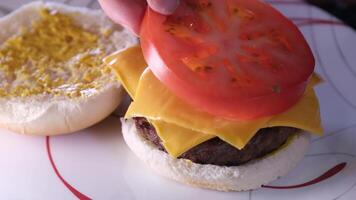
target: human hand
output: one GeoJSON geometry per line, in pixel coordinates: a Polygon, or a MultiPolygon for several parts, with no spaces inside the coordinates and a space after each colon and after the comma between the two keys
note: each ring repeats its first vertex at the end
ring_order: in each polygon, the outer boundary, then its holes
{"type": "Polygon", "coordinates": [[[139,33],[141,22],[145,12],[147,4],[154,10],[162,14],[167,15],[172,14],[179,4],[179,0],[98,0],[101,6],[105,12],[114,22],[118,23],[132,31],[134,33],[138,35],[139,33]]]}

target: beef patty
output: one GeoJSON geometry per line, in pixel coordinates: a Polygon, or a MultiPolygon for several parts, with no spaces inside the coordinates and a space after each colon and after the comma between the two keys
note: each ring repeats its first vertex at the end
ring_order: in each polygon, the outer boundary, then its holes
{"type": "MultiPolygon", "coordinates": [[[[195,163],[204,164],[210,164],[222,166],[238,166],[256,158],[261,157],[277,149],[285,143],[289,137],[295,134],[299,130],[295,128],[285,127],[272,127],[270,128],[266,128],[260,129],[244,148],[240,150],[218,138],[213,138],[194,147],[182,154],[179,158],[188,159],[195,163]]],[[[159,149],[166,152],[159,137],[156,132],[154,127],[144,118],[134,118],[136,126],[142,136],[151,142],[159,149]]]]}

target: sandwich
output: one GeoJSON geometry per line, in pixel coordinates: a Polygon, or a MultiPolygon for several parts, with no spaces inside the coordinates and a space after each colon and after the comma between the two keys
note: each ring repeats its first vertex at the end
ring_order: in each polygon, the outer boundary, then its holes
{"type": "Polygon", "coordinates": [[[198,187],[224,191],[244,191],[258,188],[286,174],[295,167],[305,154],[310,142],[310,134],[322,135],[322,131],[318,100],[313,87],[322,81],[314,71],[314,57],[304,37],[295,25],[279,12],[266,3],[256,0],[183,0],[177,10],[170,16],[160,15],[148,7],[141,26],[140,40],[141,45],[117,52],[105,58],[104,62],[114,70],[119,81],[131,97],[132,101],[122,122],[122,132],[126,143],[134,153],[158,174],[182,183],[198,187]]]}
{"type": "Polygon", "coordinates": [[[65,134],[86,128],[102,120],[115,110],[122,98],[124,93],[122,88],[115,78],[110,68],[103,65],[102,59],[116,50],[124,49],[133,45],[137,45],[138,40],[126,30],[110,21],[102,11],[69,6],[59,3],[32,2],[22,7],[0,19],[0,127],[5,128],[17,133],[33,135],[50,135],[65,134]]]}

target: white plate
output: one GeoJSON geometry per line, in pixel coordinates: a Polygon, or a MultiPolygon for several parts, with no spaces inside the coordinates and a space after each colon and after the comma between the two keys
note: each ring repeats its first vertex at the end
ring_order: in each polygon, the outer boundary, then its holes
{"type": "MultiPolygon", "coordinates": [[[[317,71],[325,79],[325,83],[317,87],[317,93],[320,98],[321,112],[326,134],[324,138],[314,138],[311,149],[301,163],[289,175],[269,184],[275,186],[286,186],[297,185],[310,181],[337,165],[341,171],[330,178],[314,185],[292,189],[274,189],[264,188],[251,192],[235,193],[225,193],[193,188],[170,181],[155,175],[134,156],[123,142],[120,131],[120,126],[118,118],[112,116],[96,126],[69,136],[51,137],[31,137],[14,134],[4,130],[0,130],[0,199],[75,199],[81,196],[96,199],[200,199],[208,200],[213,199],[255,200],[270,199],[276,200],[295,199],[318,199],[323,200],[340,199],[344,200],[356,198],[356,149],[354,144],[356,140],[356,32],[343,25],[314,24],[301,26],[302,31],[313,49],[317,62],[317,71]],[[51,165],[50,155],[52,156],[54,165],[51,165]],[[341,166],[346,163],[346,168],[341,166]]],[[[295,0],[290,2],[286,1],[274,1],[274,5],[297,23],[304,23],[303,19],[311,18],[337,21],[333,17],[318,9],[295,0]]],[[[0,0],[0,14],[13,9],[29,1],[23,0],[0,0]]],[[[98,7],[97,2],[88,0],[66,1],[73,5],[98,7]]]]}

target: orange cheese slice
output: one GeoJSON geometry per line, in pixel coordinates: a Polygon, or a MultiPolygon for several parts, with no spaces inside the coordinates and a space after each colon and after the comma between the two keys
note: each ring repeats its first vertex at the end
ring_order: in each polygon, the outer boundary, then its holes
{"type": "Polygon", "coordinates": [[[162,141],[165,148],[171,156],[176,157],[197,145],[212,138],[217,137],[239,149],[243,148],[259,129],[268,127],[279,126],[286,126],[298,128],[320,135],[322,131],[320,119],[318,100],[312,87],[320,81],[317,76],[313,77],[305,93],[299,102],[290,109],[283,113],[270,117],[266,117],[250,121],[236,121],[220,118],[198,110],[176,97],[160,82],[146,66],[141,51],[139,47],[134,47],[125,51],[112,56],[109,63],[116,73],[120,81],[134,100],[131,104],[126,114],[125,118],[140,117],[144,117],[148,119],[156,129],[158,135],[162,141]]]}
{"type": "Polygon", "coordinates": [[[197,145],[215,137],[215,135],[201,134],[203,133],[196,131],[172,124],[161,120],[148,120],[154,126],[157,133],[159,137],[162,141],[162,144],[170,155],[174,157],[177,157],[183,153],[197,145]]]}

